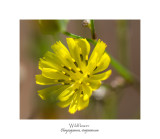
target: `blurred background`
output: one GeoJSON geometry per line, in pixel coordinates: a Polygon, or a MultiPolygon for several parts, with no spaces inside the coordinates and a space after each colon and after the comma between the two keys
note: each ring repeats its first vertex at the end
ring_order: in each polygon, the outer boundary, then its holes
{"type": "MultiPolygon", "coordinates": [[[[63,109],[57,106],[56,101],[45,100],[47,101],[41,100],[36,91],[47,87],[35,84],[35,75],[42,73],[38,68],[38,62],[45,52],[52,51],[50,47],[59,39],[63,44],[67,45],[64,33],[65,31],[87,38],[91,38],[91,32],[87,25],[87,21],[81,20],[20,20],[20,119],[140,119],[140,20],[94,20],[96,36],[107,44],[106,50],[113,56],[126,68],[132,73],[136,80],[136,83],[130,83],[123,78],[111,65],[109,67],[113,72],[111,76],[105,81],[104,81],[102,86],[98,90],[94,92],[90,99],[90,105],[85,109],[72,115],[68,111],[68,107],[63,109]]],[[[92,49],[95,46],[91,45],[92,49]]]]}

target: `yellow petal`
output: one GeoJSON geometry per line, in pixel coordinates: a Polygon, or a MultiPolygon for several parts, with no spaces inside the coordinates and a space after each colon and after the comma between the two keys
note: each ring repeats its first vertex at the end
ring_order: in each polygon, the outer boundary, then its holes
{"type": "Polygon", "coordinates": [[[65,55],[63,54],[68,55],[70,55],[68,50],[60,41],[58,42],[57,42],[51,46],[52,49],[54,53],[58,54],[59,55],[65,55]]]}
{"type": "Polygon", "coordinates": [[[67,38],[67,43],[68,43],[68,46],[72,57],[75,60],[76,63],[75,63],[77,67],[78,67],[82,69],[83,68],[83,62],[82,62],[83,57],[86,58],[82,55],[82,51],[85,51],[85,53],[84,54],[90,53],[88,52],[89,50],[87,50],[88,49],[88,45],[85,43],[85,39],[73,39],[73,38],[67,38]],[[80,46],[80,42],[81,44],[85,45],[85,46],[83,46],[84,47],[86,46],[87,48],[86,49],[85,48],[83,48],[83,50],[82,50],[82,46],[80,46]]]}
{"type": "Polygon", "coordinates": [[[72,60],[72,59],[68,50],[60,41],[50,47],[53,49],[55,56],[61,60],[64,65],[65,63],[65,65],[70,63],[67,62],[72,60]]]}
{"type": "Polygon", "coordinates": [[[59,100],[61,101],[65,101],[69,99],[74,93],[75,92],[73,87],[71,85],[70,87],[64,90],[58,97],[59,100]]]}
{"type": "Polygon", "coordinates": [[[47,61],[43,59],[40,59],[39,64],[39,69],[42,70],[44,68],[55,68],[55,65],[54,67],[52,63],[47,61]]]}
{"type": "Polygon", "coordinates": [[[58,81],[56,80],[47,78],[41,75],[36,75],[35,79],[36,77],[36,84],[45,85],[59,84],[58,83],[58,81]]]}
{"type": "Polygon", "coordinates": [[[95,53],[92,58],[93,59],[89,59],[89,61],[88,65],[87,70],[89,73],[94,72],[92,71],[96,68],[98,55],[99,54],[95,53]]]}
{"type": "Polygon", "coordinates": [[[92,80],[105,80],[111,75],[112,71],[113,70],[109,70],[105,72],[100,74],[93,75],[89,78],[92,80]]]}
{"type": "MultiPolygon", "coordinates": [[[[76,43],[80,49],[81,48],[81,52],[82,52],[83,58],[81,59],[86,60],[85,58],[86,58],[86,56],[88,56],[90,51],[90,45],[86,39],[75,39],[76,43]]],[[[88,60],[88,59],[87,60],[88,60]]]]}
{"type": "Polygon", "coordinates": [[[68,46],[68,47],[70,51],[71,56],[75,59],[75,55],[74,51],[75,47],[75,42],[73,38],[66,38],[66,39],[68,46]]]}
{"type": "Polygon", "coordinates": [[[60,67],[63,63],[61,59],[55,54],[51,52],[47,51],[49,52],[46,52],[43,58],[46,62],[47,62],[53,67],[55,68],[53,69],[58,69],[56,70],[60,69],[60,67]]]}
{"type": "Polygon", "coordinates": [[[42,75],[47,78],[54,79],[62,79],[67,80],[69,77],[65,75],[65,73],[58,72],[57,70],[49,68],[43,68],[42,71],[42,75]]]}
{"type": "Polygon", "coordinates": [[[88,98],[85,102],[83,99],[83,97],[80,97],[78,107],[78,111],[82,110],[87,107],[89,103],[89,99],[88,98]]]}
{"type": "Polygon", "coordinates": [[[52,86],[38,91],[38,95],[42,98],[41,99],[45,100],[52,97],[52,96],[61,92],[69,86],[56,85],[58,86],[52,86]]]}
{"type": "Polygon", "coordinates": [[[72,101],[73,97],[72,95],[67,101],[62,101],[57,103],[58,106],[62,108],[64,108],[70,105],[72,101]]]}
{"type": "Polygon", "coordinates": [[[99,39],[91,55],[90,59],[91,61],[94,56],[96,52],[98,55],[97,60],[99,61],[104,53],[105,51],[105,49],[107,46],[104,42],[99,39]]]}
{"type": "Polygon", "coordinates": [[[68,50],[61,42],[57,42],[56,44],[52,45],[52,48],[55,53],[54,52],[54,57],[52,61],[53,63],[55,61],[57,63],[57,67],[62,65],[67,66],[69,65],[72,69],[76,70],[76,66],[74,64],[71,56],[68,50]],[[57,59],[59,60],[56,60],[57,59]]]}
{"type": "Polygon", "coordinates": [[[110,59],[109,55],[105,52],[102,57],[98,63],[96,68],[93,72],[93,74],[96,73],[103,71],[108,68],[109,65],[111,60],[110,59]]]}
{"type": "Polygon", "coordinates": [[[95,90],[99,88],[101,84],[101,81],[99,80],[92,80],[90,79],[87,81],[92,89],[93,90],[95,90]]]}
{"type": "Polygon", "coordinates": [[[73,97],[73,99],[69,108],[69,112],[72,114],[74,114],[77,110],[79,101],[79,97],[80,97],[76,92],[73,97]]]}
{"type": "Polygon", "coordinates": [[[92,96],[92,91],[91,87],[84,84],[82,85],[83,95],[83,100],[85,101],[90,98],[91,94],[92,96]]]}
{"type": "Polygon", "coordinates": [[[76,67],[80,67],[81,68],[80,52],[81,51],[75,40],[76,39],[70,38],[65,39],[67,40],[67,43],[72,57],[75,61],[76,62],[75,66],[76,64],[76,67]]]}

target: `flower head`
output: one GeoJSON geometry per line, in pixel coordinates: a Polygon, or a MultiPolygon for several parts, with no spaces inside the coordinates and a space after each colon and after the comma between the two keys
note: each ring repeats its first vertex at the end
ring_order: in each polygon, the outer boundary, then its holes
{"type": "Polygon", "coordinates": [[[58,105],[63,108],[69,106],[69,113],[74,114],[77,110],[79,111],[87,107],[89,103],[89,99],[93,91],[99,88],[102,80],[106,80],[111,74],[111,70],[103,72],[109,66],[110,60],[109,55],[105,52],[106,44],[99,39],[90,57],[89,58],[90,49],[90,45],[86,39],[79,39],[67,38],[67,42],[69,50],[63,45],[60,41],[51,46],[53,53],[48,51],[44,56],[39,62],[39,68],[42,72],[42,74],[36,76],[36,83],[42,85],[55,85],[38,91],[40,97],[44,100],[48,98],[54,94],[58,94],[57,97],[59,101],[58,105]]]}

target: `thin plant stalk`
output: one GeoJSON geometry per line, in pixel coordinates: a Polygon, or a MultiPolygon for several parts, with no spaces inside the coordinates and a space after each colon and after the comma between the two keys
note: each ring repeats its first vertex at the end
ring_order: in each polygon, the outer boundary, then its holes
{"type": "Polygon", "coordinates": [[[94,24],[94,20],[90,20],[91,28],[92,39],[95,40],[96,39],[95,28],[94,24]]]}

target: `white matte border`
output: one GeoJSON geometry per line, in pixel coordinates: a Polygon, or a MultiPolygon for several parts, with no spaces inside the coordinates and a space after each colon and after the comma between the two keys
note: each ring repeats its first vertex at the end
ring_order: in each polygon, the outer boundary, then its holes
{"type": "Polygon", "coordinates": [[[0,103],[1,109],[1,125],[0,123],[1,131],[0,138],[6,139],[17,138],[30,139],[35,138],[41,139],[48,138],[46,139],[61,138],[72,138],[70,137],[79,138],[83,137],[90,138],[104,138],[115,139],[120,138],[124,139],[155,138],[160,138],[159,128],[156,126],[160,124],[160,113],[159,108],[160,104],[159,81],[160,63],[159,65],[160,54],[159,37],[160,27],[159,13],[160,13],[158,0],[150,1],[140,1],[136,0],[132,1],[124,0],[118,1],[107,1],[103,0],[93,1],[88,0],[74,1],[76,0],[41,1],[37,0],[33,1],[30,0],[26,1],[12,0],[0,2],[1,21],[0,27],[1,49],[1,69],[1,99],[0,103]],[[103,19],[141,19],[141,120],[19,120],[19,20],[22,19],[92,19],[90,18],[103,19]],[[101,131],[95,133],[80,134],[82,133],[64,134],[59,131],[63,127],[67,127],[70,122],[79,122],[83,124],[88,124],[92,127],[98,128],[101,131]]]}

